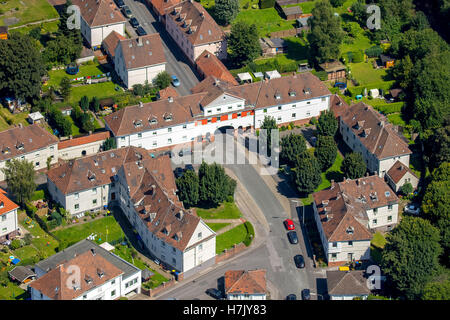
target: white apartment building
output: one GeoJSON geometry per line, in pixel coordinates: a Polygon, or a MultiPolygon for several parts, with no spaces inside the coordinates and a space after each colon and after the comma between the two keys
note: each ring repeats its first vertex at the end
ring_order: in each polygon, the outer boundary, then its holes
{"type": "Polygon", "coordinates": [[[166,60],[160,36],[158,33],[155,33],[135,38],[119,40],[115,48],[114,63],[115,70],[127,88],[130,89],[136,84],[145,84],[146,81],[151,84],[158,74],[165,71],[166,60]]]}
{"type": "Polygon", "coordinates": [[[165,9],[165,26],[167,31],[190,61],[193,64],[195,64],[195,60],[206,50],[214,54],[220,59],[225,59],[227,56],[227,46],[226,35],[200,3],[190,0],[173,5],[165,9]]]}
{"type": "Polygon", "coordinates": [[[6,192],[0,188],[0,243],[2,243],[6,240],[10,240],[14,238],[18,233],[19,227],[17,215],[17,211],[19,206],[12,201],[6,196],[6,192]]]}
{"type": "Polygon", "coordinates": [[[410,156],[412,153],[407,144],[394,129],[387,119],[370,106],[361,102],[348,108],[347,111],[342,113],[340,117],[340,132],[346,144],[355,152],[361,153],[366,163],[369,172],[378,174],[380,177],[384,177],[387,171],[398,161],[409,167],[410,156]]]}
{"type": "Polygon", "coordinates": [[[73,0],[72,4],[79,7],[81,16],[81,33],[92,48],[96,49],[100,47],[103,41],[110,33],[114,31],[123,36],[125,35],[125,26],[126,20],[116,5],[114,1],[108,0],[73,0]]]}
{"type": "Polygon", "coordinates": [[[381,230],[391,230],[398,222],[398,198],[385,182],[377,175],[352,180],[348,179],[339,183],[333,183],[330,188],[313,193],[313,206],[317,228],[319,232],[326,257],[329,265],[340,265],[350,261],[370,260],[370,242],[372,238],[372,231],[381,230]]]}
{"type": "Polygon", "coordinates": [[[321,81],[310,73],[304,73],[271,80],[235,86],[225,82],[209,77],[192,90],[193,94],[181,97],[171,97],[153,102],[124,108],[105,117],[106,129],[110,130],[115,138],[118,148],[130,146],[142,147],[146,149],[154,149],[201,140],[213,135],[219,130],[224,128],[241,129],[258,129],[266,116],[274,117],[279,125],[292,122],[297,123],[305,122],[314,117],[318,117],[323,110],[329,110],[330,92],[321,81]]]}
{"type": "Polygon", "coordinates": [[[103,132],[100,132],[76,138],[70,138],[66,140],[60,141],[58,144],[58,159],[68,160],[95,154],[101,151],[104,143],[106,139],[110,138],[110,133],[107,131],[103,132]]]}
{"type": "Polygon", "coordinates": [[[29,284],[28,288],[32,300],[116,300],[121,297],[141,293],[141,270],[121,258],[88,240],[83,240],[36,264],[35,269],[37,279],[29,284]]]}
{"type": "Polygon", "coordinates": [[[50,164],[52,165],[58,162],[58,139],[38,124],[26,126],[19,124],[19,126],[0,132],[0,182],[5,179],[4,173],[1,169],[6,167],[6,163],[13,159],[22,160],[26,160],[33,163],[35,170],[43,169],[47,167],[47,159],[50,158],[50,164]]]}

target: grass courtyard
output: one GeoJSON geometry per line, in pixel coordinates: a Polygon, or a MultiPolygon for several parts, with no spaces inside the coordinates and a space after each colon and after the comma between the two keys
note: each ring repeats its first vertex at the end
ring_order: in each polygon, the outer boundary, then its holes
{"type": "Polygon", "coordinates": [[[229,249],[233,247],[233,245],[243,242],[248,246],[247,242],[251,234],[254,238],[254,232],[253,227],[250,222],[246,222],[235,227],[228,231],[221,234],[216,237],[216,254],[222,253],[225,249],[229,249]]]}
{"type": "Polygon", "coordinates": [[[208,226],[215,232],[216,232],[224,228],[229,225],[231,224],[229,223],[207,223],[208,226]]]}
{"type": "Polygon", "coordinates": [[[239,219],[242,215],[240,211],[234,202],[225,202],[216,208],[205,209],[201,208],[196,208],[197,215],[203,219],[239,219]]]}
{"type": "Polygon", "coordinates": [[[55,8],[49,4],[48,0],[2,0],[0,4],[0,25],[8,25],[11,27],[23,25],[28,23],[40,21],[49,19],[58,18],[59,16],[55,8]]]}

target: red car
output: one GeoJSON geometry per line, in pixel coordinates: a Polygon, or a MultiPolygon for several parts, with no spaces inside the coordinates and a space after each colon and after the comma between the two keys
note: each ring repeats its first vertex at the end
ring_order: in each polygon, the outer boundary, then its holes
{"type": "Polygon", "coordinates": [[[295,230],[295,226],[292,220],[290,219],[286,219],[284,222],[285,226],[287,229],[288,230],[295,230]]]}

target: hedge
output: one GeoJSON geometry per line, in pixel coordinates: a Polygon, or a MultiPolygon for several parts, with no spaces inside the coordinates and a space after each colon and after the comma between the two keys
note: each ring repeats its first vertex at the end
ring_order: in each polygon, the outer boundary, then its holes
{"type": "Polygon", "coordinates": [[[387,115],[388,114],[401,112],[402,109],[404,105],[404,102],[397,102],[393,103],[385,104],[374,106],[374,108],[375,108],[380,112],[387,115]]]}
{"type": "Polygon", "coordinates": [[[366,49],[365,52],[366,54],[369,58],[378,57],[383,53],[383,49],[379,46],[373,46],[373,47],[366,49]]]}
{"type": "Polygon", "coordinates": [[[250,245],[255,236],[254,228],[252,224],[248,221],[247,220],[244,224],[245,227],[247,231],[247,233],[246,237],[243,242],[247,247],[250,245]]]}
{"type": "Polygon", "coordinates": [[[350,87],[347,88],[348,92],[353,99],[356,95],[363,94],[364,90],[366,87],[368,92],[371,89],[383,89],[383,91],[387,92],[392,86],[395,81],[380,81],[382,82],[373,83],[362,86],[350,87]]]}
{"type": "Polygon", "coordinates": [[[277,1],[274,0],[260,0],[259,3],[259,5],[260,9],[273,8],[275,6],[275,2],[277,1]]]}

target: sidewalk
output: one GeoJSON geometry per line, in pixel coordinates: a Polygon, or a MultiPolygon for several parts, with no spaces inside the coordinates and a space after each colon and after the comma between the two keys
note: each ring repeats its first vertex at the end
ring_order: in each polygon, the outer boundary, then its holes
{"type": "Polygon", "coordinates": [[[206,223],[229,223],[229,225],[224,227],[217,231],[216,232],[217,235],[219,235],[226,232],[235,227],[243,223],[244,222],[240,219],[204,219],[202,220],[206,223]]]}

